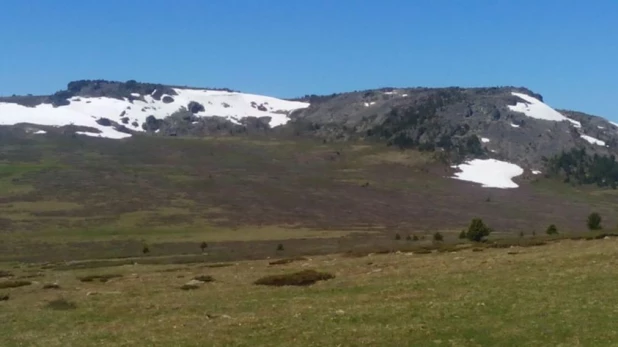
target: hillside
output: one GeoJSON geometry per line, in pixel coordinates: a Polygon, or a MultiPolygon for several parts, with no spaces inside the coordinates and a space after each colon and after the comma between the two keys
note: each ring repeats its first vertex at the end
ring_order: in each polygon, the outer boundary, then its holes
{"type": "MultiPolygon", "coordinates": [[[[412,149],[440,154],[440,159],[462,170],[458,177],[490,187],[515,188],[512,178],[523,175],[550,174],[547,160],[571,150],[585,150],[586,172],[593,170],[595,155],[608,158],[618,153],[618,125],[607,120],[580,112],[555,109],[544,103],[542,96],[525,88],[505,87],[483,88],[387,88],[322,96],[310,95],[294,100],[284,100],[271,97],[242,93],[226,89],[206,89],[167,86],[158,84],[96,80],[70,82],[66,89],[49,96],[17,96],[0,98],[0,125],[9,125],[29,133],[39,135],[47,132],[64,133],[119,139],[140,135],[201,137],[267,134],[281,136],[316,137],[328,142],[354,141],[377,142],[403,149],[412,149]]],[[[618,182],[618,165],[613,161],[602,174],[577,180],[581,182],[618,182]]],[[[551,174],[565,176],[567,181],[575,167],[554,165],[551,174]]]]}

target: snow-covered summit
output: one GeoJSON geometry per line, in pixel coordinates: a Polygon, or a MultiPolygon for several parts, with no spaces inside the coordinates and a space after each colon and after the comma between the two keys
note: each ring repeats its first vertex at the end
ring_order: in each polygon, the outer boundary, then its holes
{"type": "Polygon", "coordinates": [[[16,103],[0,102],[0,125],[12,125],[20,123],[29,123],[50,126],[74,125],[96,129],[99,133],[85,132],[90,135],[117,139],[131,136],[130,132],[144,131],[143,125],[150,115],[160,120],[184,108],[188,110],[198,117],[222,117],[236,124],[241,124],[242,118],[253,117],[260,118],[273,127],[287,123],[291,112],[297,109],[307,108],[309,104],[304,102],[284,100],[272,97],[228,91],[174,88],[167,88],[168,94],[156,95],[157,89],[146,95],[132,92],[129,97],[116,98],[104,96],[97,97],[73,96],[67,99],[68,105],[55,106],[49,103],[40,103],[31,107],[16,103]],[[120,131],[114,123],[125,127],[131,131],[120,131]]]}

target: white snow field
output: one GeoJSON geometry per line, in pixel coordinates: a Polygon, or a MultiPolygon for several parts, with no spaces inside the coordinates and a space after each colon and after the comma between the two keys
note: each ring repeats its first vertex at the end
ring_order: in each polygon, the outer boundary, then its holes
{"type": "Polygon", "coordinates": [[[525,103],[519,102],[515,105],[507,105],[511,111],[522,113],[529,117],[551,121],[569,121],[577,128],[581,128],[581,123],[577,121],[569,119],[549,106],[537,99],[528,95],[522,93],[512,92],[511,94],[524,100],[525,103]]]}
{"type": "Polygon", "coordinates": [[[510,163],[493,159],[475,159],[453,167],[462,170],[456,174],[453,178],[465,181],[473,182],[482,184],[482,187],[491,188],[516,188],[519,186],[511,180],[517,176],[523,174],[524,170],[517,165],[510,163]]]}
{"type": "MultiPolygon", "coordinates": [[[[148,116],[152,115],[159,119],[164,118],[181,109],[193,101],[202,104],[205,110],[195,114],[201,117],[221,116],[237,124],[243,118],[251,116],[256,117],[271,117],[270,126],[273,127],[285,124],[289,120],[288,115],[291,111],[308,107],[310,103],[283,100],[267,96],[221,91],[205,90],[173,89],[179,95],[169,95],[174,100],[168,103],[156,100],[150,95],[144,95],[143,100],[136,100],[130,101],[104,97],[93,98],[81,97],[74,97],[70,99],[70,105],[55,108],[50,104],[42,104],[35,107],[27,107],[10,103],[0,103],[0,125],[13,125],[19,123],[28,123],[52,126],[74,125],[91,127],[99,130],[101,133],[82,133],[86,135],[118,139],[132,136],[116,130],[112,127],[99,125],[96,121],[101,118],[107,118],[120,124],[123,117],[128,117],[128,123],[124,126],[135,131],[142,131],[142,124],[148,116]]],[[[163,95],[160,100],[167,96],[163,95]]]]}
{"type": "Polygon", "coordinates": [[[580,137],[588,142],[592,144],[601,146],[605,146],[605,142],[603,141],[587,135],[581,134],[580,137]]]}

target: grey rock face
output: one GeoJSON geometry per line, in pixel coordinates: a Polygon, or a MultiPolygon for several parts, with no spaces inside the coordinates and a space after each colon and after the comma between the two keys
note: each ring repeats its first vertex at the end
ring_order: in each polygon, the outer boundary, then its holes
{"type": "Polygon", "coordinates": [[[585,147],[593,153],[606,154],[618,151],[616,127],[604,119],[572,111],[562,111],[563,115],[581,123],[581,129],[567,121],[551,121],[534,118],[522,113],[512,111],[508,106],[526,102],[511,92],[523,93],[542,101],[542,96],[524,88],[503,87],[498,88],[445,88],[383,89],[348,93],[323,97],[312,96],[302,99],[313,101],[309,108],[294,112],[292,126],[304,133],[311,134],[333,140],[343,140],[351,138],[378,138],[392,145],[425,150],[446,150],[458,153],[457,160],[473,157],[489,157],[516,163],[522,166],[534,169],[541,167],[543,159],[575,147],[585,147]],[[468,148],[473,135],[481,140],[482,152],[468,148]],[[607,146],[592,144],[581,138],[582,133],[604,141],[607,146]]]}

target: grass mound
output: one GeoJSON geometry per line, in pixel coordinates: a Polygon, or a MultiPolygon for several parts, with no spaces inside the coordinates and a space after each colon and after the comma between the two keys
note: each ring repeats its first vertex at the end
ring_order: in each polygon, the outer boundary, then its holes
{"type": "Polygon", "coordinates": [[[211,276],[207,275],[202,275],[194,277],[194,280],[207,283],[209,282],[213,282],[214,280],[215,279],[211,276]]]}
{"type": "Polygon", "coordinates": [[[48,284],[44,284],[42,288],[46,290],[53,289],[60,289],[60,285],[59,285],[55,283],[46,283],[48,284]]]}
{"type": "Polygon", "coordinates": [[[0,289],[14,288],[31,285],[33,283],[32,282],[24,280],[17,280],[15,281],[10,281],[0,282],[0,289]]]}
{"type": "Polygon", "coordinates": [[[320,281],[333,279],[335,276],[329,273],[322,272],[318,272],[314,270],[305,270],[299,272],[280,275],[274,275],[263,277],[253,283],[257,285],[278,286],[308,286],[320,281]]]}
{"type": "Polygon", "coordinates": [[[82,282],[92,282],[96,281],[104,283],[109,281],[110,279],[123,277],[119,274],[106,274],[102,275],[91,275],[80,277],[77,278],[82,282]]]}
{"type": "Polygon", "coordinates": [[[269,265],[283,265],[298,261],[307,261],[308,259],[304,257],[296,257],[292,258],[286,258],[273,261],[269,262],[269,265]]]}
{"type": "Polygon", "coordinates": [[[73,310],[77,308],[77,304],[73,302],[71,302],[63,298],[58,298],[47,303],[46,307],[53,310],[65,311],[69,310],[73,310]]]}

